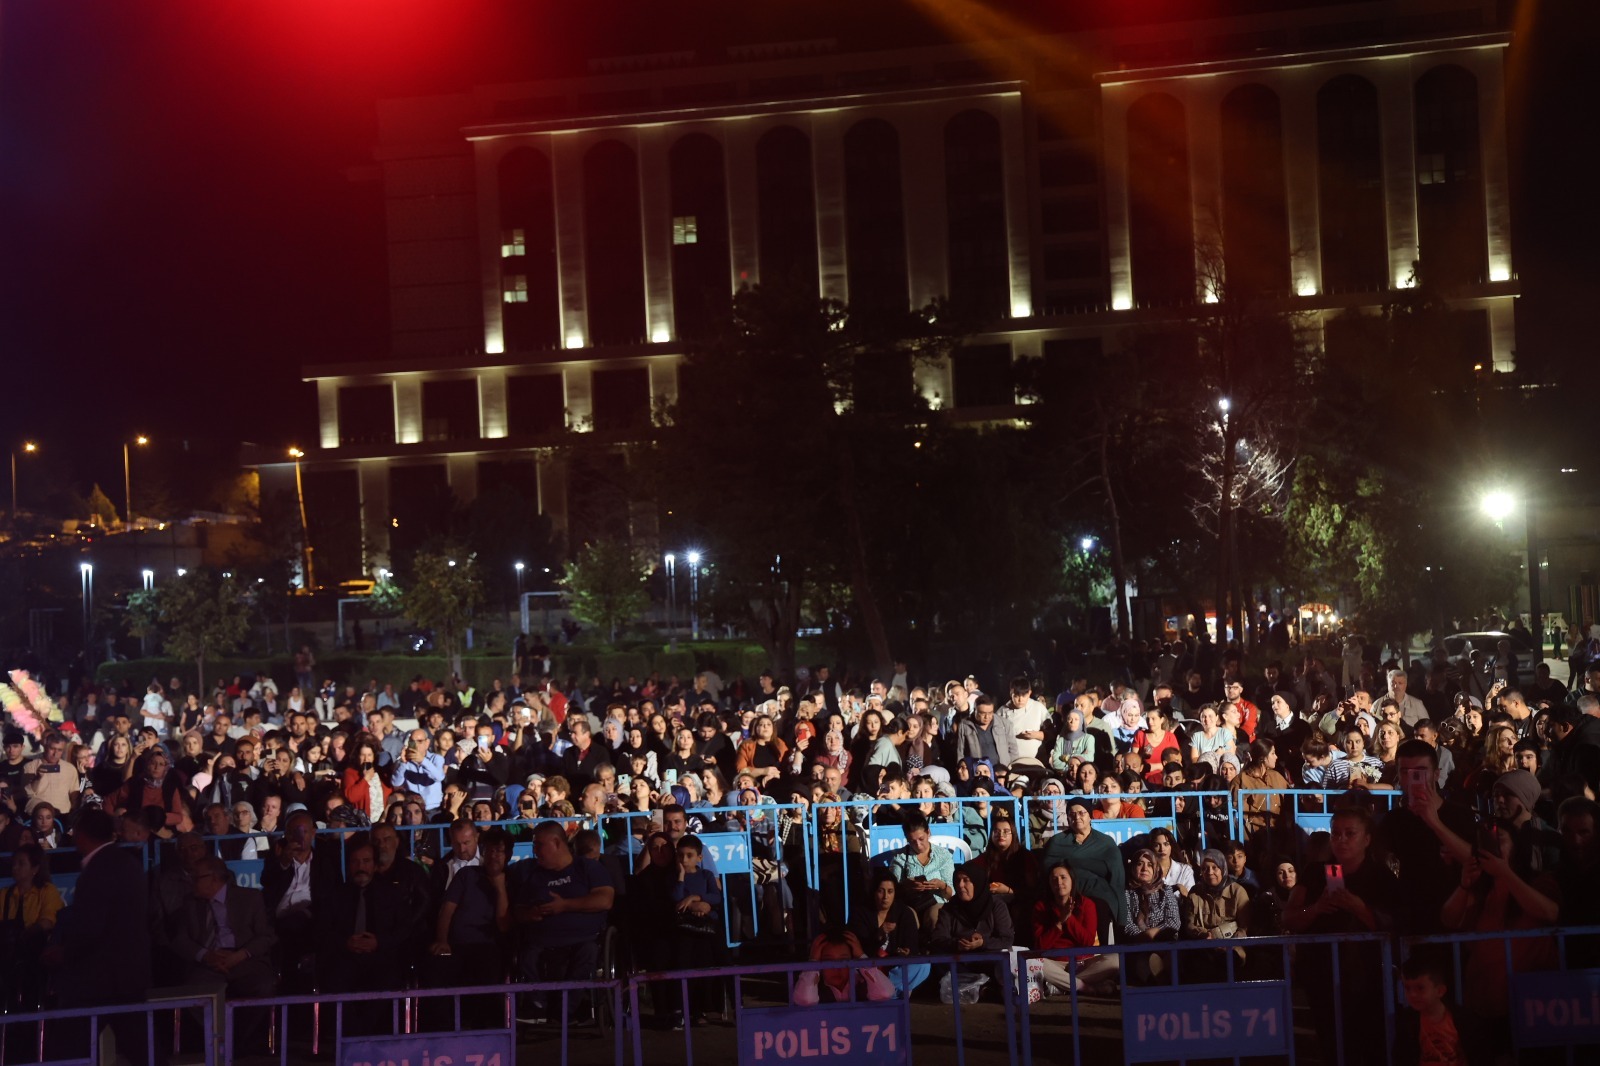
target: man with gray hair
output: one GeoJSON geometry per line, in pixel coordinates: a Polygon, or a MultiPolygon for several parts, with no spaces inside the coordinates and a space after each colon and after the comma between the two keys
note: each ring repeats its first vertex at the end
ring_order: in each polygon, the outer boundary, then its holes
{"type": "Polygon", "coordinates": [[[1401,709],[1401,721],[1409,729],[1414,729],[1419,722],[1429,720],[1429,715],[1425,705],[1418,698],[1407,693],[1408,681],[1405,671],[1396,669],[1389,672],[1388,681],[1390,694],[1401,709]]]}

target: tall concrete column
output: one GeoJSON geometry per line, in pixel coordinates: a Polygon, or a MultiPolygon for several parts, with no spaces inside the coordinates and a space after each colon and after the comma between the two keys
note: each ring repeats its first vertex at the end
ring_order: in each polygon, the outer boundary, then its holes
{"type": "Polygon", "coordinates": [[[390,566],[390,533],[391,527],[389,465],[387,460],[363,460],[357,467],[360,498],[360,515],[363,550],[363,573],[370,574],[390,566]]]}
{"type": "Polygon", "coordinates": [[[756,173],[756,143],[760,130],[749,120],[730,120],[723,124],[724,159],[729,219],[730,264],[734,291],[744,284],[753,286],[759,283],[759,209],[756,173]]]}
{"type": "Polygon", "coordinates": [[[422,378],[413,376],[395,378],[393,384],[395,415],[395,439],[398,444],[414,444],[422,441],[422,378]]]}
{"type": "MultiPolygon", "coordinates": [[[[1222,229],[1221,86],[1208,85],[1185,99],[1190,164],[1191,206],[1196,243],[1196,273],[1200,286],[1225,285],[1226,279],[1222,273],[1222,250],[1228,238],[1222,229]]],[[[1202,297],[1208,300],[1218,297],[1221,293],[1201,292],[1202,297]]]]}
{"type": "Polygon", "coordinates": [[[537,461],[538,501],[539,513],[550,517],[554,534],[565,536],[569,530],[567,496],[568,458],[560,452],[542,455],[537,461]]]}
{"type": "Polygon", "coordinates": [[[903,118],[896,122],[901,148],[901,177],[904,200],[906,246],[911,306],[918,309],[948,294],[948,232],[943,129],[943,115],[932,108],[901,111],[903,118]]]}
{"type": "Polygon", "coordinates": [[[1103,149],[1103,186],[1105,201],[1109,281],[1112,308],[1116,310],[1132,309],[1133,303],[1129,198],[1127,117],[1129,97],[1121,86],[1106,88],[1101,97],[1101,137],[1103,149]]]}
{"type": "Polygon", "coordinates": [[[499,354],[505,351],[503,313],[501,237],[502,229],[499,213],[498,162],[505,149],[498,141],[474,141],[481,303],[483,318],[483,348],[487,354],[499,354]]]}
{"type": "Polygon", "coordinates": [[[333,449],[340,446],[339,409],[339,380],[323,378],[316,381],[320,447],[324,449],[333,449]]]}
{"type": "Polygon", "coordinates": [[[449,487],[460,504],[470,504],[478,495],[478,456],[474,453],[453,453],[446,456],[446,471],[449,487]]]}
{"type": "Polygon", "coordinates": [[[1498,49],[1475,51],[1470,68],[1478,80],[1480,157],[1482,161],[1489,276],[1491,282],[1510,281],[1513,273],[1508,166],[1506,149],[1507,133],[1505,110],[1504,50],[1498,49]]]}
{"type": "Polygon", "coordinates": [[[1493,367],[1496,372],[1509,373],[1516,368],[1515,299],[1503,296],[1489,302],[1488,309],[1493,367]]]}
{"type": "Polygon", "coordinates": [[[669,343],[675,336],[672,267],[672,229],[669,152],[674,131],[665,126],[651,126],[637,130],[642,232],[645,278],[646,314],[648,337],[652,343],[669,343]]]}
{"type": "Polygon", "coordinates": [[[593,430],[592,367],[587,363],[563,366],[562,371],[567,427],[577,432],[587,432],[593,430]]]}
{"type": "Polygon", "coordinates": [[[480,426],[480,436],[486,439],[498,439],[508,436],[509,428],[507,401],[507,373],[502,369],[485,369],[479,371],[477,377],[480,426]]]}
{"type": "Polygon", "coordinates": [[[1414,103],[1412,73],[1409,63],[1385,64],[1376,76],[1382,129],[1383,174],[1390,267],[1390,285],[1397,288],[1407,286],[1419,253],[1415,164],[1414,103]]]}
{"type": "MultiPolygon", "coordinates": [[[[1011,338],[1011,356],[1013,368],[1027,360],[1040,361],[1043,357],[1043,336],[1038,333],[1017,333],[1011,338]]],[[[1022,395],[1014,386],[1013,399],[1016,403],[1035,403],[1034,397],[1022,395]]]]}
{"type": "Polygon", "coordinates": [[[812,153],[816,235],[818,246],[819,290],[823,297],[848,302],[846,204],[843,149],[844,124],[838,111],[811,116],[810,131],[812,153]]]}
{"type": "Polygon", "coordinates": [[[555,211],[562,336],[563,346],[569,349],[585,347],[588,337],[586,275],[584,248],[584,207],[582,169],[582,156],[586,145],[579,134],[561,134],[552,138],[553,171],[555,191],[555,211]]]}
{"type": "Polygon", "coordinates": [[[1004,98],[996,116],[1000,121],[1004,167],[1005,215],[1009,256],[1010,290],[1010,313],[1013,318],[1027,318],[1033,315],[1032,230],[1030,223],[1030,173],[1026,131],[1020,94],[1014,94],[1004,98]]]}
{"type": "Polygon", "coordinates": [[[669,407],[676,404],[678,397],[678,368],[682,360],[682,356],[655,356],[648,362],[649,386],[653,409],[658,402],[669,407]]]}
{"type": "Polygon", "coordinates": [[[1316,100],[1317,84],[1309,71],[1293,70],[1283,75],[1280,84],[1280,111],[1285,170],[1285,190],[1291,262],[1291,287],[1297,295],[1311,296],[1322,292],[1320,236],[1320,215],[1318,197],[1318,153],[1316,100]]]}

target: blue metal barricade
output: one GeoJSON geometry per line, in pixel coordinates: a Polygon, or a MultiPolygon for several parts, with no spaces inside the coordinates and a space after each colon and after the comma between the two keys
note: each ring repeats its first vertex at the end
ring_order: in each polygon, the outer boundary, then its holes
{"type": "Polygon", "coordinates": [[[202,1044],[194,1054],[200,1055],[205,1066],[213,1066],[220,1061],[217,1052],[217,999],[206,995],[132,1004],[0,1014],[0,1062],[78,1063],[93,1064],[103,1060],[100,1043],[107,1029],[119,1047],[119,1054],[133,1061],[158,1062],[171,1050],[162,1039],[163,1030],[171,1024],[173,1043],[177,1043],[177,1026],[174,1020],[183,1012],[196,1018],[202,1033],[202,1044]],[[20,1043],[26,1050],[20,1056],[15,1049],[20,1043]]]}
{"type": "MultiPolygon", "coordinates": [[[[1351,789],[1324,789],[1302,788],[1277,790],[1240,788],[1235,792],[1229,821],[1232,838],[1243,841],[1248,834],[1247,819],[1250,815],[1262,816],[1268,812],[1260,810],[1248,810],[1248,797],[1278,798],[1283,801],[1276,813],[1271,814],[1274,824],[1292,824],[1305,834],[1330,830],[1333,811],[1332,800],[1350,795],[1351,789]]],[[[1391,810],[1402,797],[1402,792],[1391,789],[1374,789],[1361,792],[1378,806],[1378,815],[1391,810]]]]}
{"type": "MultiPolygon", "coordinates": [[[[731,982],[732,1020],[738,1033],[735,1060],[741,1063],[770,1062],[814,1058],[853,1062],[871,1061],[880,1066],[909,1066],[919,1034],[911,1025],[909,999],[899,994],[882,998],[858,993],[858,971],[905,971],[918,966],[950,967],[954,1061],[964,1066],[967,1052],[961,996],[962,976],[1008,966],[1005,952],[878,959],[849,959],[753,965],[702,970],[678,970],[636,974],[628,981],[628,1004],[635,1066],[644,1066],[652,1060],[645,1055],[645,1013],[641,1005],[641,989],[658,984],[676,985],[675,1002],[685,1023],[682,1036],[685,1066],[693,1066],[696,1053],[690,981],[731,982]],[[797,984],[820,985],[824,971],[850,970],[844,1000],[831,999],[813,1005],[796,1001],[797,984]]],[[[1008,1055],[1015,1061],[1016,1041],[1012,997],[1003,997],[1008,1055]]],[[[921,1038],[932,1040],[935,1034],[922,1032],[921,1038]]]]}
{"type": "MultiPolygon", "coordinates": [[[[1121,1056],[1108,1055],[1102,1048],[1096,1057],[1125,1063],[1281,1056],[1293,1066],[1298,1055],[1292,993],[1301,976],[1295,961],[1309,949],[1321,949],[1331,961],[1331,969],[1318,975],[1331,992],[1332,1003],[1312,1008],[1332,1007],[1324,1029],[1332,1036],[1333,1064],[1388,1062],[1393,1041],[1395,1002],[1391,942],[1385,933],[1330,935],[1157,942],[1017,952],[1015,980],[1005,985],[1009,1015],[1018,1021],[1018,1061],[1028,1066],[1033,1062],[1035,983],[1030,963],[1048,960],[1064,967],[1069,1007],[1071,1062],[1084,1062],[1085,1029],[1078,978],[1088,960],[1114,957],[1121,975],[1120,1035],[1109,1038],[1121,1044],[1121,1056]],[[1383,1019],[1382,1052],[1369,1046],[1347,1047],[1346,996],[1350,988],[1380,989],[1383,1019]],[[1152,956],[1162,959],[1161,978],[1145,984],[1129,982],[1130,961],[1152,956]],[[1370,953],[1377,959],[1370,972],[1348,973],[1346,954],[1370,953]],[[1185,981],[1185,964],[1191,978],[1199,971],[1200,981],[1185,981]]],[[[1053,1051],[1048,1061],[1061,1061],[1053,1051]]]]}
{"type": "Polygon", "coordinates": [[[281,1066],[300,1059],[291,1055],[291,1014],[304,1007],[309,1025],[308,1050],[313,1057],[323,1055],[323,1011],[332,1010],[332,1045],[334,1062],[476,1062],[484,1066],[514,1066],[518,1043],[558,1040],[560,1065],[566,1066],[571,1057],[572,1009],[577,996],[593,997],[596,1014],[595,1035],[610,1044],[607,1061],[622,1066],[625,1054],[623,985],[620,981],[587,981],[516,983],[360,993],[306,995],[232,1001],[226,1004],[225,1062],[231,1063],[252,1050],[236,1046],[238,1013],[252,1011],[270,1014],[271,1054],[281,1066]],[[559,1000],[560,1014],[553,1026],[525,1027],[519,1037],[515,1006],[517,996],[535,992],[559,1000]],[[493,1010],[493,1025],[482,1011],[463,1013],[463,1000],[488,1000],[493,1010]],[[430,1025],[424,1004],[442,1001],[444,1014],[430,1025]]]}

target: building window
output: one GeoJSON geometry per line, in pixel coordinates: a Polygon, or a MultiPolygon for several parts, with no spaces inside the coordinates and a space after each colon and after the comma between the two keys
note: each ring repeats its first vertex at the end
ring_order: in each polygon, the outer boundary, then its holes
{"type": "Polygon", "coordinates": [[[526,241],[524,228],[512,228],[503,231],[501,253],[503,258],[524,256],[526,252],[526,241]]]}
{"type": "Polygon", "coordinates": [[[528,283],[526,275],[508,275],[503,284],[503,301],[508,304],[524,304],[528,302],[528,283]]]}
{"type": "Polygon", "coordinates": [[[1423,185],[1441,185],[1446,183],[1448,179],[1448,173],[1445,153],[1419,153],[1417,164],[1418,184],[1423,185]]]}
{"type": "Polygon", "coordinates": [[[690,215],[673,217],[673,245],[692,245],[698,243],[697,224],[696,216],[690,215]]]}

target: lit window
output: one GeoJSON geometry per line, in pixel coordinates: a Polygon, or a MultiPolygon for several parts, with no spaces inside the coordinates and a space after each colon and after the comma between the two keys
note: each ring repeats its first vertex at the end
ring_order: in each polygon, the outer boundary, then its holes
{"type": "Polygon", "coordinates": [[[520,228],[514,228],[503,231],[501,253],[503,258],[506,258],[525,255],[526,249],[524,229],[520,228]]]}
{"type": "Polygon", "coordinates": [[[697,221],[696,216],[678,216],[673,218],[673,245],[691,245],[697,243],[697,221]]]}
{"type": "Polygon", "coordinates": [[[1448,174],[1446,163],[1446,157],[1444,153],[1420,153],[1417,158],[1418,185],[1441,185],[1446,183],[1448,174]]]}
{"type": "Polygon", "coordinates": [[[525,275],[510,275],[505,278],[503,285],[503,299],[505,303],[528,303],[528,283],[525,275]]]}

